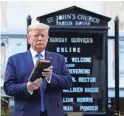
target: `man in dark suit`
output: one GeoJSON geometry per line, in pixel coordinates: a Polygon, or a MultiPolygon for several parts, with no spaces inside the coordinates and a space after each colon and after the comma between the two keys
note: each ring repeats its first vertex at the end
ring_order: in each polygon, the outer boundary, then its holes
{"type": "Polygon", "coordinates": [[[64,116],[63,106],[61,93],[63,89],[68,89],[72,86],[72,82],[71,75],[70,75],[65,63],[65,57],[57,53],[49,52],[45,50],[48,40],[48,36],[49,26],[41,23],[37,24],[28,26],[28,36],[27,34],[28,42],[31,46],[30,48],[27,52],[16,54],[10,57],[9,56],[8,62],[6,68],[5,78],[4,85],[4,90],[6,94],[10,96],[14,96],[14,106],[12,116],[64,116]],[[51,61],[52,66],[49,67],[47,72],[43,71],[45,72],[42,73],[44,77],[45,75],[45,79],[39,78],[41,79],[38,79],[33,82],[29,82],[28,79],[36,62],[38,58],[39,57],[43,59],[47,59],[51,61]]]}

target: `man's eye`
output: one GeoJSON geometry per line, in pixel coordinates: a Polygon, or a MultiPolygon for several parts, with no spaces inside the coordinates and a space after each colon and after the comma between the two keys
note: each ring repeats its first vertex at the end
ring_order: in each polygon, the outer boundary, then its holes
{"type": "Polygon", "coordinates": [[[40,36],[38,35],[38,34],[34,36],[36,37],[40,36]]]}
{"type": "Polygon", "coordinates": [[[44,34],[39,35],[42,37],[44,37],[44,34]]]}

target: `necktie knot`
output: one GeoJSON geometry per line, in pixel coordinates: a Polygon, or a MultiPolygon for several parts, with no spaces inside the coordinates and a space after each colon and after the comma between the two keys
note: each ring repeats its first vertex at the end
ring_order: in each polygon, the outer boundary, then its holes
{"type": "Polygon", "coordinates": [[[36,57],[38,60],[43,58],[43,55],[41,54],[36,54],[36,57]]]}

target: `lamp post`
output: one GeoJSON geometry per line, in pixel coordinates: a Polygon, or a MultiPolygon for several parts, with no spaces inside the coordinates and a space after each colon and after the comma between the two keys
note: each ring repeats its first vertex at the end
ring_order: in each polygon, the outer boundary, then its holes
{"type": "Polygon", "coordinates": [[[116,110],[119,115],[119,108],[120,110],[119,105],[119,19],[117,15],[114,21],[115,23],[115,96],[116,110]]]}
{"type": "MultiPolygon", "coordinates": [[[[28,32],[28,26],[32,24],[31,23],[32,19],[30,15],[28,15],[27,18],[27,34],[28,32]]],[[[29,43],[28,45],[28,40],[27,42],[27,51],[30,47],[29,43]]]]}
{"type": "Polygon", "coordinates": [[[5,73],[5,68],[6,54],[6,47],[4,42],[2,42],[1,45],[1,58],[0,62],[1,66],[1,78],[3,78],[5,73]]]}

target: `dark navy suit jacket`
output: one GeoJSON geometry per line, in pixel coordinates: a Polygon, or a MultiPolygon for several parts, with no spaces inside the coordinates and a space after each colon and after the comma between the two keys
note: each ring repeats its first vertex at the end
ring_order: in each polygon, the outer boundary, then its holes
{"type": "MultiPolygon", "coordinates": [[[[10,57],[9,57],[6,69],[4,85],[4,90],[6,94],[10,96],[14,96],[14,100],[15,104],[13,110],[13,115],[11,116],[40,116],[40,94],[39,89],[34,91],[32,96],[31,96],[27,90],[27,85],[28,79],[34,66],[32,58],[30,51],[28,51],[26,52],[17,54],[10,57]]],[[[53,68],[52,79],[51,77],[51,82],[47,84],[44,95],[45,97],[45,104],[47,111],[48,116],[64,116],[63,106],[62,101],[62,97],[61,95],[62,89],[68,89],[72,86],[72,82],[71,75],[70,75],[66,66],[64,56],[60,55],[61,54],[46,51],[45,56],[46,54],[45,58],[50,60],[52,64],[53,68]]]]}

